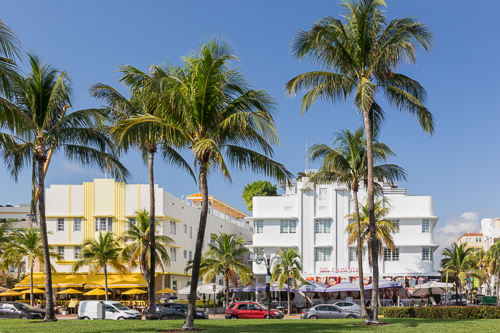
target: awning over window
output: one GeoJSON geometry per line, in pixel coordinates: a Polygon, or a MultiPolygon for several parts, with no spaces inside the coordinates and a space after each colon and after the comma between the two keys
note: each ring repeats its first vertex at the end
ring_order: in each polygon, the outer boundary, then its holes
{"type": "MultiPolygon", "coordinates": [[[[104,274],[96,274],[95,276],[84,274],[66,274],[60,273],[58,274],[52,274],[52,286],[55,288],[78,287],[93,288],[104,288],[104,274]]],[[[120,288],[147,287],[147,283],[140,274],[130,274],[126,275],[112,274],[108,274],[108,288],[120,288]]],[[[45,273],[33,273],[33,283],[34,287],[45,287],[45,273]]],[[[30,287],[30,276],[28,275],[21,281],[14,287],[30,287]]]]}
{"type": "MultiPolygon", "coordinates": [[[[85,275],[65,274],[52,274],[52,285],[54,288],[63,287],[81,287],[85,282],[85,275]]],[[[36,287],[45,287],[45,273],[33,273],[33,285],[36,287]]],[[[14,287],[30,287],[30,274],[21,281],[14,287]]]]}

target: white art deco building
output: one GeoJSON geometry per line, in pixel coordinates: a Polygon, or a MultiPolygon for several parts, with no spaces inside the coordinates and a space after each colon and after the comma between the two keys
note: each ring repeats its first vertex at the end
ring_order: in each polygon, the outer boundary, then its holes
{"type": "MultiPolygon", "coordinates": [[[[302,257],[304,278],[327,283],[331,285],[346,279],[356,282],[358,264],[355,251],[355,245],[347,246],[348,235],[344,230],[351,221],[345,216],[354,212],[354,208],[352,192],[344,186],[336,184],[306,185],[307,179],[293,183],[293,187],[282,187],[287,193],[276,197],[253,197],[253,216],[245,219],[254,225],[252,250],[255,256],[263,254],[275,254],[279,248],[297,248],[302,257]]],[[[381,278],[401,281],[408,288],[431,279],[440,279],[432,256],[439,245],[434,242],[433,231],[438,219],[434,214],[433,200],[431,196],[406,195],[406,190],[390,184],[383,184],[383,196],[390,200],[390,213],[385,218],[399,222],[400,231],[393,236],[397,248],[395,252],[385,248],[379,265],[381,278]]],[[[265,282],[265,267],[253,263],[253,272],[259,276],[258,282],[265,282]]],[[[367,277],[365,285],[371,281],[371,270],[368,264],[368,257],[364,255],[364,272],[367,277]]],[[[367,192],[362,188],[357,196],[363,201],[367,192]]]]}

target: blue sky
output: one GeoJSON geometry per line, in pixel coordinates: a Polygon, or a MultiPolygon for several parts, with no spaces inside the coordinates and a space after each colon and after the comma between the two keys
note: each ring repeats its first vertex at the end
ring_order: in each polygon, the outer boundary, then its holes
{"type": "MultiPolygon", "coordinates": [[[[353,129],[362,124],[349,99],[345,106],[318,102],[307,115],[301,116],[300,98],[287,98],[283,92],[284,83],[298,74],[317,68],[307,61],[298,62],[290,56],[290,41],[299,29],[308,29],[313,22],[329,14],[339,18],[340,9],[335,1],[42,1],[17,1],[4,2],[0,10],[0,18],[14,29],[22,42],[24,51],[37,54],[70,73],[74,83],[74,110],[100,106],[88,96],[88,86],[98,82],[111,84],[125,92],[117,82],[116,65],[128,64],[144,70],[167,59],[173,63],[179,63],[181,57],[198,48],[210,36],[218,35],[230,41],[241,60],[237,65],[249,78],[254,87],[267,90],[279,102],[279,113],[276,117],[281,143],[274,156],[294,173],[304,170],[305,143],[331,143],[333,133],[341,128],[353,129]]],[[[409,175],[408,182],[399,184],[417,195],[433,195],[435,212],[439,218],[440,242],[448,242],[471,227],[478,231],[480,218],[498,216],[499,146],[496,130],[500,120],[497,103],[499,64],[496,58],[499,53],[497,13],[500,9],[499,1],[432,0],[396,1],[388,1],[387,16],[391,18],[413,15],[430,27],[436,38],[431,54],[418,52],[419,66],[402,66],[400,71],[421,82],[428,92],[428,106],[436,117],[436,131],[432,137],[422,133],[415,118],[386,107],[389,119],[383,129],[380,140],[388,144],[399,156],[392,161],[407,169],[409,175]]],[[[264,177],[234,169],[232,185],[224,181],[218,173],[209,179],[209,193],[241,209],[247,210],[240,193],[246,184],[264,177]]],[[[158,163],[155,168],[157,184],[178,197],[199,191],[195,183],[182,171],[158,163]]],[[[79,183],[104,174],[69,164],[60,156],[55,156],[47,177],[47,184],[79,183]]],[[[29,202],[30,173],[25,171],[17,185],[6,171],[0,174],[1,183],[0,204],[29,202]]],[[[122,159],[133,174],[133,183],[148,183],[147,169],[138,159],[138,154],[131,154],[122,159]]]]}

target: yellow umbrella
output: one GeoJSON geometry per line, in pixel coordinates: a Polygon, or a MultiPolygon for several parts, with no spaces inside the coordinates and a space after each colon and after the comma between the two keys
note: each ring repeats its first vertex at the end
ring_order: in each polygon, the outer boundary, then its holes
{"type": "MultiPolygon", "coordinates": [[[[97,288],[88,292],[83,294],[83,295],[88,296],[96,296],[105,295],[105,291],[101,289],[97,288]]],[[[111,292],[108,292],[108,294],[111,294],[111,292]]]]}
{"type": "Polygon", "coordinates": [[[162,289],[158,291],[155,292],[157,293],[176,293],[178,292],[174,290],[169,288],[165,288],[163,289],[162,289]]]}
{"type": "Polygon", "coordinates": [[[11,290],[8,290],[0,294],[0,296],[18,296],[22,295],[22,293],[11,290]]]}
{"type": "Polygon", "coordinates": [[[121,293],[122,295],[126,295],[143,294],[148,292],[143,290],[137,289],[131,289],[121,293]]]}
{"type": "MultiPolygon", "coordinates": [[[[35,288],[33,288],[33,293],[43,293],[41,294],[45,293],[45,291],[41,289],[35,288]]],[[[26,289],[28,290],[24,290],[19,293],[26,294],[30,294],[30,289],[26,289]]]]}
{"type": "Polygon", "coordinates": [[[22,290],[29,289],[29,287],[16,287],[11,290],[22,290]]]}
{"type": "Polygon", "coordinates": [[[57,294],[82,294],[83,292],[72,288],[68,288],[70,289],[63,290],[56,293],[57,294]]]}

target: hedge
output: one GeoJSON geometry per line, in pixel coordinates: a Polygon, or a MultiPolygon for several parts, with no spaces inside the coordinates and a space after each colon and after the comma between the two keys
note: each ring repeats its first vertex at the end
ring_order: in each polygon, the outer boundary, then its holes
{"type": "Polygon", "coordinates": [[[492,306],[435,306],[431,307],[422,307],[418,308],[408,307],[388,307],[384,309],[383,314],[385,318],[410,318],[433,319],[449,319],[453,320],[466,319],[500,319],[500,307],[492,306]]]}

